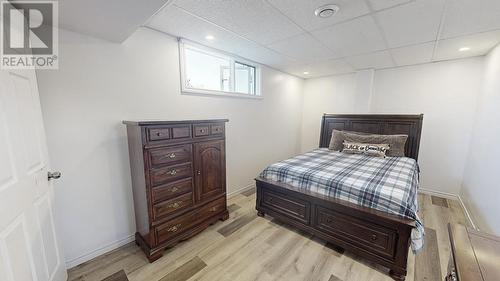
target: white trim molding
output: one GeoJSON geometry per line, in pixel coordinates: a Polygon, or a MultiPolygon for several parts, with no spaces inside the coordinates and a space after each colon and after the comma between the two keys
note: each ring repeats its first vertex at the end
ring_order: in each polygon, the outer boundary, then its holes
{"type": "Polygon", "coordinates": [[[131,235],[113,242],[94,250],[89,252],[74,259],[66,260],[66,269],[70,269],[84,263],[97,257],[112,251],[118,248],[135,241],[135,234],[131,235]]]}
{"type": "Polygon", "coordinates": [[[460,203],[468,219],[468,220],[472,226],[475,230],[480,231],[480,230],[476,225],[473,220],[471,215],[463,201],[461,197],[462,196],[457,196],[460,203]]]}
{"type": "Polygon", "coordinates": [[[248,190],[250,190],[254,188],[256,188],[255,183],[253,183],[238,189],[227,194],[228,199],[233,197],[248,190]]]}
{"type": "Polygon", "coordinates": [[[470,213],[463,201],[460,195],[444,192],[433,190],[431,189],[419,188],[418,192],[424,194],[432,195],[448,199],[457,200],[460,204],[466,215],[467,219],[471,225],[474,229],[479,231],[479,230],[474,222],[470,213]]]}
{"type": "Polygon", "coordinates": [[[419,187],[418,192],[424,194],[432,195],[448,199],[456,200],[458,199],[458,195],[450,193],[440,191],[429,189],[424,188],[420,188],[419,187]]]}

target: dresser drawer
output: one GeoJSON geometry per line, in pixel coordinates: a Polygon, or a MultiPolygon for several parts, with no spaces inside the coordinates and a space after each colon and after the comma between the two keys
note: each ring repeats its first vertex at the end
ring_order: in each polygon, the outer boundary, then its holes
{"type": "Polygon", "coordinates": [[[207,124],[198,124],[193,126],[194,135],[195,137],[199,137],[208,136],[210,133],[209,129],[209,125],[207,124]]]}
{"type": "Polygon", "coordinates": [[[170,128],[166,127],[161,127],[163,128],[147,128],[147,134],[149,141],[165,140],[169,140],[171,137],[170,132],[170,128]]]}
{"type": "Polygon", "coordinates": [[[153,220],[158,220],[158,219],[169,215],[177,211],[184,209],[193,205],[193,195],[190,191],[190,193],[185,194],[167,201],[153,205],[153,220]]]}
{"type": "Polygon", "coordinates": [[[277,193],[271,192],[264,190],[262,197],[262,205],[274,211],[289,217],[296,219],[305,224],[309,224],[310,212],[310,205],[308,202],[298,199],[292,198],[288,196],[283,196],[277,193]]]}
{"type": "Polygon", "coordinates": [[[223,197],[218,199],[211,202],[197,210],[196,209],[197,216],[201,218],[203,221],[203,219],[211,217],[211,216],[226,210],[226,199],[227,198],[223,197]]]}
{"type": "Polygon", "coordinates": [[[196,210],[191,211],[165,223],[160,225],[155,228],[157,245],[160,244],[189,229],[201,223],[206,219],[223,211],[226,210],[226,201],[225,196],[207,204],[196,210]]]}
{"type": "Polygon", "coordinates": [[[157,203],[189,192],[193,192],[193,183],[192,178],[187,178],[167,184],[155,187],[152,188],[152,202],[157,203]]]}
{"type": "Polygon", "coordinates": [[[196,213],[193,211],[182,215],[176,218],[165,223],[155,227],[156,244],[160,244],[174,237],[187,230],[196,223],[197,218],[196,217],[196,213]]]}
{"type": "Polygon", "coordinates": [[[171,130],[172,132],[172,139],[177,139],[175,140],[182,139],[187,139],[191,138],[191,125],[179,125],[177,126],[173,126],[171,130]]]}
{"type": "Polygon", "coordinates": [[[210,127],[210,134],[213,135],[220,135],[224,134],[224,123],[219,123],[215,124],[211,124],[210,127]]]}
{"type": "Polygon", "coordinates": [[[192,151],[191,144],[185,145],[152,149],[148,151],[150,159],[151,166],[157,166],[173,164],[175,163],[190,162],[191,160],[192,151]]]}
{"type": "Polygon", "coordinates": [[[148,141],[154,141],[177,140],[188,139],[192,137],[191,131],[191,125],[187,124],[183,125],[158,126],[150,127],[146,128],[147,135],[148,141]]]}
{"type": "Polygon", "coordinates": [[[315,228],[333,236],[336,236],[358,247],[363,248],[372,252],[375,251],[390,259],[394,258],[395,249],[397,241],[397,234],[395,230],[386,228],[376,224],[349,216],[317,205],[316,214],[315,228]]]}
{"type": "Polygon", "coordinates": [[[180,164],[154,169],[150,171],[150,177],[152,187],[167,183],[175,180],[192,176],[192,166],[191,161],[187,163],[180,164]]]}

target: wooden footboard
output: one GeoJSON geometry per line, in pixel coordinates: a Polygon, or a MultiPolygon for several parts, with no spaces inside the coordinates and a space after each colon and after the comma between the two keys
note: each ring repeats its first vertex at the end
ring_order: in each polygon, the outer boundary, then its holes
{"type": "Polygon", "coordinates": [[[353,253],[390,269],[390,275],[396,280],[404,280],[407,272],[407,258],[409,249],[411,229],[416,225],[413,221],[405,219],[368,208],[362,207],[342,200],[330,198],[323,195],[306,191],[300,191],[296,188],[291,186],[266,180],[262,178],[256,178],[256,184],[257,188],[256,207],[259,216],[269,215],[285,223],[289,224],[332,243],[353,253]]]}

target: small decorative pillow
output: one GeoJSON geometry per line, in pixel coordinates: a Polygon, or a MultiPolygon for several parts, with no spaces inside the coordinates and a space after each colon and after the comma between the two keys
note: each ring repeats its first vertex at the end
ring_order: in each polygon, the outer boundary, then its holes
{"type": "Polygon", "coordinates": [[[389,144],[374,144],[362,143],[348,142],[344,141],[343,145],[344,147],[342,151],[343,152],[353,154],[364,154],[377,157],[384,157],[386,156],[386,152],[389,150],[390,146],[389,144]]]}
{"type": "Polygon", "coordinates": [[[376,144],[390,144],[390,149],[386,152],[387,156],[392,157],[405,157],[405,147],[408,136],[406,135],[387,135],[367,134],[363,134],[348,132],[343,132],[343,140],[347,142],[355,143],[376,144]]]}
{"type": "Polygon", "coordinates": [[[344,137],[344,133],[341,131],[337,130],[333,130],[329,146],[330,151],[331,150],[338,151],[342,151],[343,147],[344,137]]]}

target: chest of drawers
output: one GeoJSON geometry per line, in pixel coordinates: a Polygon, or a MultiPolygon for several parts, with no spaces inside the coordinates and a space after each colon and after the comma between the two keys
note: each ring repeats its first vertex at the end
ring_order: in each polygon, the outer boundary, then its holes
{"type": "Polygon", "coordinates": [[[144,251],[151,263],[162,256],[165,249],[173,246],[180,241],[190,238],[218,220],[224,220],[228,218],[226,199],[225,138],[225,118],[215,120],[163,121],[126,121],[129,151],[136,224],[137,228],[136,237],[136,242],[144,251]]]}

